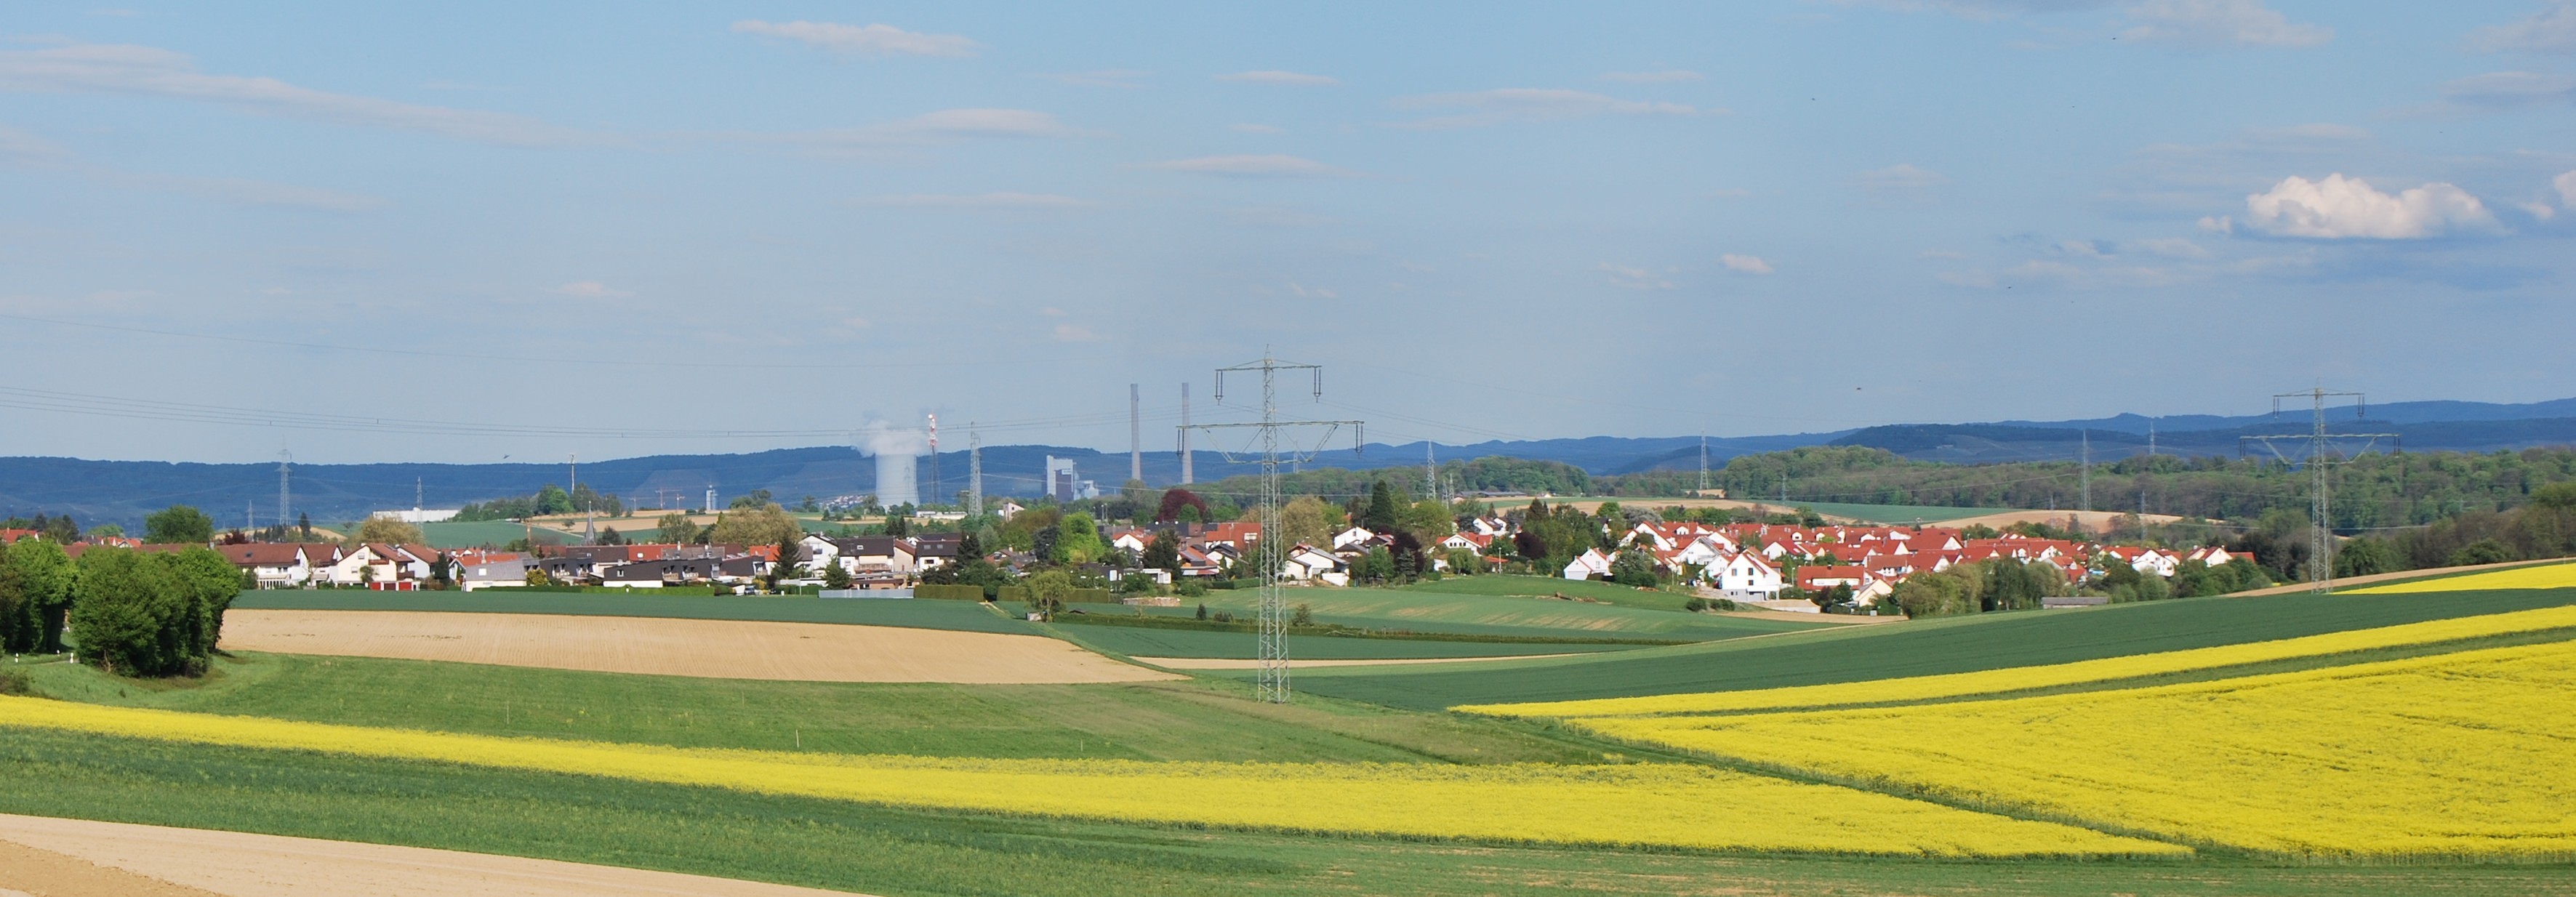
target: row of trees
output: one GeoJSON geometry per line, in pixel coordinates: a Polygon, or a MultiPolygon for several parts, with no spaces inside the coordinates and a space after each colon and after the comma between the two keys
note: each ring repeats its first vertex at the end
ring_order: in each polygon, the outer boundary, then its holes
{"type": "Polygon", "coordinates": [[[2442,566],[2456,566],[2576,555],[2576,482],[2561,482],[2534,490],[2525,504],[2509,511],[2471,511],[2419,528],[2371,534],[2344,542],[2334,555],[2335,577],[2354,576],[2442,566]]]}
{"type": "MultiPolygon", "coordinates": [[[[554,484],[547,484],[532,495],[494,499],[484,502],[466,504],[453,519],[461,521],[515,520],[529,517],[590,512],[603,516],[621,516],[627,508],[619,497],[596,492],[587,484],[577,484],[570,492],[554,484]]],[[[765,492],[761,501],[767,501],[765,492]]]]}
{"type": "Polygon", "coordinates": [[[13,653],[50,653],[64,650],[66,630],[83,661],[126,676],[202,675],[219,639],[223,613],[242,586],[241,572],[211,548],[193,546],[177,552],[144,552],[102,547],[84,551],[76,561],[51,542],[25,541],[0,548],[0,645],[13,653]]]}
{"type": "MultiPolygon", "coordinates": [[[[1788,503],[1848,503],[2014,508],[2077,507],[2083,475],[2075,461],[2056,461],[1966,465],[1910,460],[1879,447],[1813,446],[1737,457],[1712,473],[1712,484],[1734,496],[1756,500],[1785,493],[1788,503]]],[[[2334,468],[2334,527],[2343,530],[2426,524],[2467,513],[2517,508],[2542,486],[2576,479],[2576,449],[2557,447],[2495,452],[2372,453],[2357,456],[2334,468]]],[[[2149,513],[2250,521],[2272,510],[2304,511],[2309,503],[2307,471],[2274,459],[2136,455],[2091,468],[2091,491],[2099,508],[2145,508],[2149,513]]],[[[1594,486],[1605,495],[1679,495],[1696,485],[1696,472],[1659,471],[1595,479],[1594,486]]]]}

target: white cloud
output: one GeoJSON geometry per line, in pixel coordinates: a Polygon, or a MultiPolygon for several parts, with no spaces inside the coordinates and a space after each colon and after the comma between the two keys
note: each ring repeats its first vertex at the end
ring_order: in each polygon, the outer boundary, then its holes
{"type": "Polygon", "coordinates": [[[547,291],[555,294],[582,298],[619,298],[630,297],[635,294],[628,291],[617,289],[596,281],[577,281],[553,288],[547,291]]]}
{"type": "Polygon", "coordinates": [[[947,57],[973,57],[983,48],[980,43],[960,35],[938,35],[913,32],[885,24],[853,25],[805,21],[774,23],[758,20],[743,20],[732,23],[731,31],[787,39],[832,52],[866,55],[901,55],[947,57]]]}
{"type": "Polygon", "coordinates": [[[0,125],[0,159],[16,162],[51,162],[69,158],[72,154],[64,147],[31,133],[0,125]]]}
{"type": "Polygon", "coordinates": [[[212,75],[196,71],[192,59],[183,54],[146,46],[74,44],[37,50],[0,52],[0,91],[117,94],[206,102],[258,114],[343,125],[432,134],[456,139],[516,146],[551,146],[599,142],[604,138],[518,115],[410,104],[379,98],[337,94],[295,86],[273,78],[212,75]]]}
{"type": "Polygon", "coordinates": [[[2576,209],[2576,171],[2570,171],[2556,176],[2552,182],[2561,199],[2561,203],[2572,209],[2576,209]]]}
{"type": "Polygon", "coordinates": [[[1065,125],[1052,114],[1028,110],[981,108],[942,110],[893,122],[849,128],[779,134],[737,135],[740,139],[801,144],[829,151],[864,153],[977,139],[1019,139],[1092,137],[1093,133],[1065,125]]]}
{"type": "Polygon", "coordinates": [[[2267,192],[2247,195],[2246,226],[2275,235],[2320,238],[2416,239],[2437,236],[2453,230],[2490,230],[2498,227],[2494,218],[2476,197],[2449,183],[2436,182],[2390,195],[2379,191],[2362,180],[2335,173],[2315,183],[2296,176],[2288,177],[2267,192]]]}
{"type": "Polygon", "coordinates": [[[1328,226],[1342,223],[1340,219],[1292,209],[1270,206],[1229,207],[1219,211],[1219,215],[1231,223],[1243,226],[1274,228],[1307,228],[1328,226]]]}
{"type": "Polygon", "coordinates": [[[1058,323],[1052,330],[1052,338],[1061,342],[1087,342],[1096,341],[1101,338],[1086,327],[1073,323],[1058,323]]]}
{"type": "Polygon", "coordinates": [[[1705,76],[1693,71],[1673,69],[1669,70],[1629,72],[1612,72],[1599,75],[1598,80],[1620,83],[1645,84],[1695,82],[1705,80],[1705,76]]]}
{"type": "Polygon", "coordinates": [[[1268,134],[1280,134],[1285,133],[1285,129],[1277,126],[1252,123],[1238,123],[1229,128],[1234,131],[1241,133],[1268,134]]]}
{"type": "Polygon", "coordinates": [[[2515,204],[2536,220],[2545,222],[2554,219],[2557,210],[2546,203],[2534,201],[2515,204]]]}
{"type": "Polygon", "coordinates": [[[1906,12],[1936,11],[1974,20],[1993,20],[2024,14],[2052,13],[2095,8],[2106,5],[2108,0],[1832,0],[1843,5],[1864,5],[1906,12]]]}
{"type": "Polygon", "coordinates": [[[1082,200],[1063,195],[1010,192],[990,192],[972,195],[920,194],[886,195],[854,200],[855,205],[881,207],[911,207],[983,210],[1060,210],[1081,208],[1090,205],[1082,200]]]}
{"type": "Polygon", "coordinates": [[[1327,76],[1277,70],[1257,70],[1215,76],[1218,80],[1243,83],[1292,86],[1338,86],[1343,83],[1339,79],[1327,76]]]}
{"type": "Polygon", "coordinates": [[[1149,76],[1152,72],[1130,69],[1104,69],[1081,72],[1047,73],[1038,76],[1063,83],[1084,86],[1123,88],[1136,88],[1141,86],[1136,80],[1149,76]]]}
{"type": "Polygon", "coordinates": [[[1241,178],[1324,179],[1363,177],[1361,173],[1290,155],[1271,154],[1267,155],[1225,155],[1166,161],[1143,166],[1158,170],[1241,178]]]}
{"type": "Polygon", "coordinates": [[[2231,216],[2205,216],[2197,220],[2197,226],[2204,231],[2223,234],[2232,234],[2234,230],[2234,223],[2231,216]]]}
{"type": "Polygon", "coordinates": [[[2107,259],[2115,254],[2112,247],[2105,243],[2096,241],[2070,240],[2060,242],[2056,248],[2063,253],[2093,259],[2107,259]]]}
{"type": "Polygon", "coordinates": [[[2505,25],[2479,29],[2469,37],[2471,47],[2491,51],[2514,51],[2556,53],[2576,52],[2576,2],[2560,0],[2540,12],[2505,25]]]}
{"type": "Polygon", "coordinates": [[[129,171],[82,161],[69,150],[39,136],[0,125],[0,162],[69,173],[103,185],[118,188],[179,193],[230,204],[302,208],[330,211],[361,211],[389,205],[385,198],[333,190],[249,179],[194,177],[129,171]]]}
{"type": "Polygon", "coordinates": [[[1338,292],[1327,288],[1310,288],[1295,282],[1288,282],[1285,287],[1294,295],[1303,298],[1313,298],[1334,299],[1338,298],[1338,292]]]}
{"type": "Polygon", "coordinates": [[[2289,22],[2283,14],[2265,6],[2258,0],[2144,0],[2127,8],[2127,15],[2136,24],[2120,35],[2129,40],[2204,45],[2242,45],[2288,47],[2319,46],[2332,40],[2335,32],[2327,26],[2289,22]]]}
{"type": "Polygon", "coordinates": [[[1757,275],[1766,275],[1774,273],[1774,267],[1759,256],[1736,254],[1721,254],[1721,262],[1726,269],[1741,273],[1757,275]]]}
{"type": "Polygon", "coordinates": [[[2211,252],[2188,239],[2182,238],[2151,238],[2139,241],[2138,245],[2150,253],[2171,258],[2188,259],[2202,259],[2210,257],[2211,252]]]}
{"type": "Polygon", "coordinates": [[[2509,71],[2488,73],[2452,80],[2442,85],[2441,90],[2447,100],[2464,104],[2502,107],[2567,103],[2576,99],[2576,75],[2533,72],[2509,71]]]}
{"type": "Polygon", "coordinates": [[[1848,179],[1853,186],[1884,194],[1917,194],[1950,183],[1950,179],[1943,175],[1905,162],[1891,167],[1861,172],[1848,179]]]}
{"type": "Polygon", "coordinates": [[[241,178],[206,178],[151,174],[131,174],[110,177],[131,181],[124,186],[165,190],[238,205],[270,206],[344,212],[364,211],[388,206],[391,201],[381,197],[327,189],[241,178]]]}
{"type": "Polygon", "coordinates": [[[1564,89],[1509,88],[1474,92],[1426,95],[1397,99],[1393,106],[1408,109],[1462,108],[1470,111],[1400,123],[1399,127],[1434,130],[1496,125],[1505,123],[1556,121],[1604,115],[1676,117],[1722,113],[1726,110],[1700,110],[1687,104],[1622,100],[1595,93],[1564,89]]]}
{"type": "Polygon", "coordinates": [[[1608,275],[1609,282],[1618,287],[1643,290],[1670,290],[1675,288],[1675,284],[1651,271],[1643,268],[1616,265],[1606,262],[1598,264],[1598,269],[1608,275]]]}

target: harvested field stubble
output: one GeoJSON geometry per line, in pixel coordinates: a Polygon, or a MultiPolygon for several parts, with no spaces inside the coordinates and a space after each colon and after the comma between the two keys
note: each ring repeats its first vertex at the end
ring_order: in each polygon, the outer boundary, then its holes
{"type": "Polygon", "coordinates": [[[841,682],[942,682],[1000,684],[1137,682],[1176,677],[1114,661],[1043,636],[825,624],[525,614],[346,611],[234,610],[226,615],[222,646],[228,650],[393,658],[696,677],[841,682]]]}
{"type": "Polygon", "coordinates": [[[0,895],[17,886],[50,897],[325,897],[354,894],[398,894],[404,897],[476,897],[501,893],[517,897],[609,897],[650,893],[670,897],[825,897],[846,893],[672,873],[452,851],[241,833],[0,814],[0,895]],[[55,857],[57,868],[20,868],[44,862],[55,857]],[[13,857],[12,846],[31,855],[13,857]],[[91,868],[58,868],[72,862],[91,868]]]}
{"type": "Polygon", "coordinates": [[[1593,766],[1517,765],[1469,767],[1416,764],[1258,764],[1020,761],[692,750],[444,734],[80,705],[35,699],[0,698],[0,725],[196,743],[474,765],[874,803],[1098,819],[1359,834],[1580,844],[1630,844],[1712,849],[1951,856],[2186,856],[2188,848],[2054,824],[1977,813],[1891,796],[1691,766],[1660,764],[1593,766]]]}

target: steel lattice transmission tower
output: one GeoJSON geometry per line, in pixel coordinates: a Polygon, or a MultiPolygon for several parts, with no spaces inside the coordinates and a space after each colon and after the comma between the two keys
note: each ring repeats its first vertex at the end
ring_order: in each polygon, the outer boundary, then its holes
{"type": "Polygon", "coordinates": [[[2366,399],[2362,393],[2325,390],[2319,387],[2306,391],[2274,395],[2274,416],[2278,418],[2282,398],[2311,398],[2313,414],[2312,431],[2304,434],[2257,435],[2240,437],[2240,457],[2244,454],[2244,442],[2260,442],[2286,464],[2291,459],[2281,451],[2279,442],[2304,441],[2309,444],[2305,462],[2311,476],[2312,520],[2309,563],[2312,592],[2329,592],[2333,569],[2334,538],[2331,531],[2329,469],[2334,463],[2347,463],[2329,456],[2335,440],[2361,439],[2365,441],[2360,451],[2366,451],[2380,439],[2398,440],[2400,433],[2330,433],[2327,429],[2325,401],[2331,397],[2354,397],[2357,418],[2366,415],[2366,399]]]}
{"type": "Polygon", "coordinates": [[[1364,440],[1364,422],[1355,420],[1281,420],[1278,413],[1277,378],[1282,371],[1304,371],[1312,374],[1312,395],[1321,400],[1321,366],[1286,362],[1274,358],[1267,351],[1261,360],[1216,370],[1214,397],[1222,404],[1227,372],[1259,372],[1261,379],[1261,418],[1258,422],[1184,425],[1184,429],[1201,429],[1216,437],[1219,430],[1254,430],[1253,446],[1240,451],[1219,450],[1229,463],[1255,463],[1261,466],[1263,483],[1259,513],[1262,531],[1254,553],[1260,584],[1258,612],[1258,699],[1272,703],[1288,703],[1291,695],[1286,636],[1289,622],[1281,580],[1287,549],[1280,545],[1280,467],[1312,459],[1343,425],[1354,429],[1353,450],[1357,455],[1364,440]],[[1315,433],[1310,448],[1291,431],[1315,433]]]}
{"type": "Polygon", "coordinates": [[[282,530],[290,524],[291,517],[290,506],[290,483],[292,456],[290,451],[282,449],[279,454],[278,524],[282,530]]]}

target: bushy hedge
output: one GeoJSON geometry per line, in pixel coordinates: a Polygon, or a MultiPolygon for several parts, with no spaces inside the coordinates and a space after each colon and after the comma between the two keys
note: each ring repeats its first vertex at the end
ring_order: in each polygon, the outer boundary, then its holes
{"type": "Polygon", "coordinates": [[[1112,590],[1097,588],[1075,588],[1065,598],[1067,603],[1116,603],[1117,599],[1112,590]]]}
{"type": "Polygon", "coordinates": [[[151,554],[96,546],[78,557],[68,624],[82,659],[112,672],[133,676],[201,675],[219,637],[222,614],[238,591],[238,575],[231,563],[209,548],[191,548],[175,554],[151,554]]]}
{"type": "Polygon", "coordinates": [[[923,584],[914,587],[914,597],[925,599],[962,600],[983,601],[986,596],[982,586],[967,584],[942,585],[938,584],[923,584]]]}
{"type": "Polygon", "coordinates": [[[1001,586],[998,590],[995,601],[1004,602],[1026,603],[1035,596],[1026,586],[1001,586]]]}

